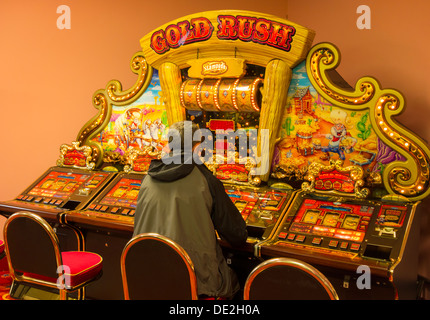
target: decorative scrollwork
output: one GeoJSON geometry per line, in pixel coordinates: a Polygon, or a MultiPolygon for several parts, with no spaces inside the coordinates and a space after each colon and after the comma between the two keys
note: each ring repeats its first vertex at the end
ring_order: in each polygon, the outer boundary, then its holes
{"type": "Polygon", "coordinates": [[[101,89],[95,92],[93,99],[93,104],[96,109],[98,109],[98,114],[85,124],[85,125],[79,132],[76,140],[79,146],[86,146],[90,148],[92,153],[92,160],[96,166],[100,165],[103,161],[103,150],[99,143],[91,140],[99,133],[102,131],[109,121],[112,111],[112,103],[123,105],[132,102],[139,97],[141,93],[145,91],[152,77],[152,68],[147,63],[141,52],[137,52],[133,57],[130,64],[131,68],[134,73],[139,74],[138,80],[133,87],[126,91],[122,91],[122,86],[119,81],[113,80],[108,83],[105,90],[101,89]]]}
{"type": "Polygon", "coordinates": [[[312,83],[321,95],[336,106],[356,110],[368,109],[373,129],[384,143],[404,157],[407,161],[394,161],[386,165],[381,174],[383,184],[388,193],[404,196],[412,200],[419,200],[430,194],[429,183],[429,166],[430,152],[428,146],[410,132],[396,123],[391,117],[401,114],[404,104],[404,100],[401,94],[395,90],[389,89],[381,89],[378,82],[374,79],[369,77],[362,78],[355,84],[355,91],[335,86],[328,76],[328,72],[338,66],[340,57],[339,53],[336,47],[328,43],[322,43],[313,47],[307,56],[307,72],[312,83]]]}
{"type": "Polygon", "coordinates": [[[362,105],[370,101],[374,95],[375,91],[375,87],[373,83],[369,81],[363,81],[358,84],[358,89],[355,93],[362,92],[362,95],[353,96],[347,95],[346,92],[339,92],[339,88],[334,88],[326,79],[324,74],[325,70],[334,68],[338,65],[338,60],[337,58],[339,54],[335,48],[326,47],[322,47],[314,51],[310,58],[310,69],[312,77],[324,93],[337,102],[353,105],[362,105]]]}
{"type": "Polygon", "coordinates": [[[134,86],[130,89],[126,91],[122,91],[122,86],[120,82],[116,80],[113,80],[108,83],[106,87],[106,93],[109,99],[114,103],[119,105],[124,102],[128,103],[135,98],[137,98],[142,90],[146,88],[152,76],[152,68],[147,63],[142,53],[137,53],[132,59],[130,66],[133,72],[139,74],[139,76],[134,86]]]}
{"type": "Polygon", "coordinates": [[[104,94],[99,92],[94,95],[93,100],[94,105],[99,111],[98,115],[88,122],[86,126],[82,129],[78,135],[78,139],[77,140],[80,144],[84,144],[85,141],[89,139],[92,134],[99,129],[102,124],[106,119],[108,114],[108,104],[106,98],[104,94]]]}
{"type": "Polygon", "coordinates": [[[429,174],[428,157],[424,149],[419,146],[414,140],[409,138],[406,134],[402,134],[397,131],[390,122],[387,114],[402,112],[402,104],[400,98],[393,94],[385,94],[378,99],[374,110],[376,123],[384,137],[393,142],[399,148],[404,151],[403,153],[410,161],[393,163],[388,167],[386,176],[391,187],[397,194],[409,197],[415,197],[425,191],[428,187],[429,174]],[[414,179],[411,169],[416,168],[416,174],[414,179]],[[411,167],[410,162],[411,160],[415,165],[411,167]]]}

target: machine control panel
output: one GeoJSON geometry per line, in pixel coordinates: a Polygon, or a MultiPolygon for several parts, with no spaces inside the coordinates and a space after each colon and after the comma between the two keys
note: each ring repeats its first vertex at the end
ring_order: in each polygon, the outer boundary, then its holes
{"type": "Polygon", "coordinates": [[[286,210],[292,194],[292,191],[278,190],[262,187],[264,188],[240,187],[242,186],[225,185],[226,191],[228,195],[239,211],[246,222],[249,236],[254,238],[263,239],[267,238],[282,215],[286,210]]]}
{"type": "Polygon", "coordinates": [[[48,170],[28,188],[13,200],[17,205],[21,204],[25,204],[25,206],[32,205],[39,207],[45,207],[65,209],[78,209],[84,207],[88,202],[92,198],[106,186],[116,173],[95,171],[58,167],[53,167],[48,170]]]}

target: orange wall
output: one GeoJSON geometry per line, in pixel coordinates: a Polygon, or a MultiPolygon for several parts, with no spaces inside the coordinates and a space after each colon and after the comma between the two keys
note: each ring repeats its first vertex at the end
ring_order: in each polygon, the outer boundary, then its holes
{"type": "MultiPolygon", "coordinates": [[[[238,9],[262,12],[287,17],[287,2],[276,0],[259,1],[233,0],[219,0],[215,2],[184,0],[180,2],[175,0],[152,1],[148,0],[45,0],[41,1],[25,0],[0,0],[0,112],[0,200],[9,200],[14,198],[50,167],[55,165],[59,155],[59,147],[64,143],[70,144],[76,137],[83,125],[98,112],[92,105],[92,96],[96,90],[104,88],[109,80],[118,79],[126,90],[137,81],[129,66],[132,56],[141,49],[139,41],[141,37],[163,24],[186,15],[209,10],[238,9]],[[61,13],[57,13],[57,8],[62,5],[68,5],[71,11],[71,30],[61,30],[57,28],[57,20],[61,13]]],[[[0,217],[0,238],[3,238],[4,217],[0,217]]]]}
{"type": "Polygon", "coordinates": [[[324,1],[306,0],[280,0],[252,1],[226,0],[204,3],[187,0],[180,3],[174,0],[152,1],[125,0],[120,2],[110,0],[38,1],[22,1],[2,0],[0,4],[0,37],[1,41],[0,60],[0,91],[2,116],[0,120],[1,153],[0,162],[0,200],[12,199],[58,160],[60,145],[74,140],[81,127],[97,112],[91,102],[93,93],[112,79],[119,79],[125,88],[131,87],[136,79],[129,67],[129,62],[133,54],[140,50],[139,39],[147,33],[167,22],[185,15],[201,11],[221,9],[243,9],[274,14],[315,30],[317,34],[314,43],[326,41],[336,44],[341,51],[342,59],[338,71],[352,86],[362,76],[372,75],[385,87],[392,87],[402,92],[406,98],[406,110],[398,119],[401,123],[415,131],[423,139],[430,140],[430,127],[423,116],[430,107],[430,79],[424,70],[430,70],[430,60],[427,55],[430,44],[426,39],[430,24],[426,16],[430,9],[430,2],[423,0],[408,0],[407,6],[394,1],[368,0],[359,1],[329,0],[324,1]],[[371,9],[371,30],[360,30],[355,26],[358,15],[355,10],[359,4],[367,4],[371,9]],[[69,5],[71,12],[71,30],[58,30],[56,23],[59,16],[55,9],[63,4],[69,5]]]}
{"type": "Polygon", "coordinates": [[[0,5],[0,37],[1,41],[0,60],[0,101],[2,113],[0,120],[1,153],[0,162],[0,200],[7,200],[15,197],[58,160],[60,144],[73,142],[80,129],[97,111],[92,105],[92,96],[95,91],[104,87],[110,79],[119,79],[125,90],[134,84],[136,77],[130,70],[129,63],[134,53],[141,50],[139,41],[141,37],[163,24],[186,15],[207,10],[232,9],[242,9],[276,14],[285,18],[287,13],[287,2],[277,0],[260,1],[232,0],[207,1],[175,0],[148,1],[128,0],[61,0],[25,1],[1,0],[0,5]],[[68,5],[71,10],[71,30],[61,30],[57,29],[57,8],[61,5],[68,5]]]}
{"type": "MultiPolygon", "coordinates": [[[[11,200],[58,160],[60,144],[73,142],[79,130],[96,112],[91,101],[93,93],[106,85],[109,80],[116,79],[121,81],[125,89],[133,85],[136,78],[129,68],[129,62],[133,54],[140,50],[139,40],[144,35],[167,22],[188,14],[209,10],[226,9],[241,9],[274,14],[315,30],[317,34],[314,43],[325,41],[332,42],[338,46],[342,55],[342,61],[337,71],[352,85],[362,76],[373,76],[385,87],[392,87],[402,92],[406,99],[407,109],[397,120],[411,128],[421,137],[430,142],[430,130],[427,113],[430,109],[430,86],[428,53],[430,46],[427,36],[430,26],[428,15],[430,11],[430,2],[423,0],[393,1],[387,0],[263,0],[227,0],[209,1],[173,0],[151,1],[125,0],[121,1],[105,0],[62,0],[24,1],[2,0],[0,4],[0,102],[1,106],[0,129],[1,144],[0,171],[0,200],[11,200]],[[356,26],[357,15],[356,10],[363,3],[371,8],[371,30],[359,30],[356,26]],[[58,30],[56,23],[59,15],[56,11],[59,5],[68,5],[71,10],[71,30],[58,30]]],[[[428,208],[427,199],[421,208],[428,208]]]]}

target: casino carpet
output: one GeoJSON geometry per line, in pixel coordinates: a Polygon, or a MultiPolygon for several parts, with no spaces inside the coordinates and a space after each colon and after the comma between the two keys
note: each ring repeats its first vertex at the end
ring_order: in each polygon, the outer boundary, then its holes
{"type": "Polygon", "coordinates": [[[11,277],[10,276],[7,264],[7,260],[8,259],[4,258],[0,260],[0,300],[15,300],[10,297],[9,292],[12,281],[11,277]]]}

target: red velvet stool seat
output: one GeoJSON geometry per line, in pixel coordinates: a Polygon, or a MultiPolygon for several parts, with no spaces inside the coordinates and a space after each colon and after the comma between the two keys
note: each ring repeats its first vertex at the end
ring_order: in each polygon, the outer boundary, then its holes
{"type": "Polygon", "coordinates": [[[102,270],[102,257],[97,254],[89,252],[73,251],[67,252],[62,252],[62,258],[64,266],[69,266],[70,270],[64,270],[66,279],[69,279],[70,283],[70,286],[74,287],[86,282],[90,281],[98,276],[102,270]]]}
{"type": "MultiPolygon", "coordinates": [[[[62,269],[65,288],[71,288],[87,282],[98,276],[98,275],[102,270],[102,257],[95,253],[80,251],[70,251],[66,252],[62,252],[61,255],[63,263],[63,267],[62,269]]],[[[42,275],[14,270],[24,274],[22,275],[48,282],[57,283],[58,278],[47,277],[42,275]]]]}
{"type": "Polygon", "coordinates": [[[88,284],[98,279],[102,275],[103,262],[102,257],[95,253],[83,251],[67,251],[61,252],[58,239],[52,227],[41,217],[31,213],[25,212],[18,212],[9,217],[5,224],[4,230],[5,250],[8,261],[9,268],[13,282],[11,289],[11,294],[15,284],[22,284],[46,287],[51,290],[58,291],[61,299],[67,299],[67,293],[74,291],[78,291],[78,298],[84,299],[84,287],[88,284]]]}

